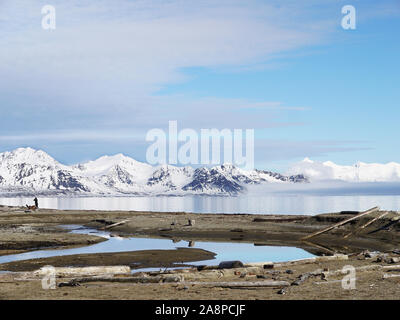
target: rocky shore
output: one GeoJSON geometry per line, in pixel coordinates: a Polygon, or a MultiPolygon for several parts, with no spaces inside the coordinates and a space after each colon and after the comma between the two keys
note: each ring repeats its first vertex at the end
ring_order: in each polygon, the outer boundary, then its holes
{"type": "Polygon", "coordinates": [[[214,253],[200,249],[190,248],[175,250],[148,250],[114,253],[87,254],[16,261],[0,264],[0,281],[0,299],[202,299],[399,299],[397,291],[400,278],[399,231],[398,221],[400,214],[394,211],[389,212],[377,210],[360,217],[358,212],[343,212],[322,214],[314,216],[294,215],[209,214],[103,211],[67,211],[42,209],[30,212],[24,208],[1,206],[0,211],[0,254],[4,255],[41,249],[48,250],[81,246],[106,241],[103,237],[70,233],[59,226],[69,224],[81,225],[111,232],[113,236],[164,238],[175,240],[204,241],[242,242],[274,246],[294,246],[312,252],[316,258],[296,262],[276,263],[261,262],[254,265],[220,266],[201,268],[191,266],[191,262],[213,259],[214,253]],[[39,270],[47,265],[59,268],[115,267],[122,266],[134,272],[135,268],[168,266],[163,271],[142,273],[85,275],[85,268],[81,277],[67,273],[57,274],[57,290],[43,290],[39,270]],[[356,273],[355,288],[345,288],[344,279],[352,269],[356,273]],[[349,220],[349,222],[315,236],[311,235],[349,220]],[[177,270],[169,269],[177,266],[185,268],[177,270]]]}

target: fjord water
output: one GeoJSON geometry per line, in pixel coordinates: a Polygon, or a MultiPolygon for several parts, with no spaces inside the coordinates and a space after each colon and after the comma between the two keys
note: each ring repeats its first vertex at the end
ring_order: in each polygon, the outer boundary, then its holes
{"type": "MultiPolygon", "coordinates": [[[[246,213],[269,214],[304,214],[309,215],[327,212],[335,212],[347,210],[361,211],[378,205],[385,210],[400,210],[400,195],[314,195],[302,194],[298,195],[284,194],[267,194],[254,196],[246,195],[234,197],[200,196],[166,196],[152,197],[148,196],[140,197],[91,197],[39,198],[39,207],[44,208],[70,210],[122,210],[145,211],[180,212],[209,213],[246,213]]],[[[23,206],[27,204],[33,204],[33,198],[20,197],[18,198],[0,198],[0,205],[23,206]]]]}

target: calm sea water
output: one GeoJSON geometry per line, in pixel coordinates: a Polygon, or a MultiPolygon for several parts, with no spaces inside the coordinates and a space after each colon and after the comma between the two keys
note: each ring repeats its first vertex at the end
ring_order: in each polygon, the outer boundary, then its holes
{"type": "MultiPolygon", "coordinates": [[[[63,198],[39,198],[39,206],[43,208],[85,210],[127,210],[150,211],[180,211],[200,213],[248,213],[271,214],[313,214],[346,210],[364,210],[376,206],[386,210],[400,210],[400,195],[351,195],[347,196],[339,195],[297,195],[276,194],[267,195],[228,197],[190,196],[178,197],[174,196],[166,197],[123,197],[63,198]]],[[[0,198],[0,205],[18,205],[33,204],[33,198],[0,198]]]]}

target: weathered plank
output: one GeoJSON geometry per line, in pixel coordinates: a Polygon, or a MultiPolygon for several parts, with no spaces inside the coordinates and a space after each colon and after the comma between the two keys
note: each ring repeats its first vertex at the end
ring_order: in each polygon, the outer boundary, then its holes
{"type": "Polygon", "coordinates": [[[379,207],[375,207],[360,213],[348,219],[346,219],[333,225],[323,229],[323,230],[318,231],[311,234],[302,238],[302,240],[305,240],[321,234],[331,230],[335,228],[345,224],[356,219],[376,211],[379,211],[380,209],[379,207]]]}
{"type": "MultiPolygon", "coordinates": [[[[57,267],[53,268],[54,274],[55,272],[56,277],[88,276],[105,275],[130,275],[132,269],[128,266],[91,266],[89,267],[57,267]]],[[[42,268],[33,273],[39,274],[48,273],[48,271],[42,268]]]]}
{"type": "Polygon", "coordinates": [[[107,226],[103,228],[105,229],[104,230],[112,228],[126,223],[130,221],[131,220],[125,220],[118,222],[107,226]]]}
{"type": "MultiPolygon", "coordinates": [[[[365,228],[374,222],[390,213],[391,212],[387,211],[374,218],[358,228],[358,230],[361,230],[365,228]]],[[[350,235],[358,233],[356,229],[354,232],[350,232],[350,233],[344,236],[344,238],[348,238],[350,235]]]]}
{"type": "Polygon", "coordinates": [[[286,287],[290,286],[290,283],[286,281],[266,280],[262,281],[251,281],[229,282],[184,282],[184,284],[188,284],[193,285],[191,284],[216,287],[229,288],[243,288],[266,287],[270,287],[277,288],[286,287]]]}

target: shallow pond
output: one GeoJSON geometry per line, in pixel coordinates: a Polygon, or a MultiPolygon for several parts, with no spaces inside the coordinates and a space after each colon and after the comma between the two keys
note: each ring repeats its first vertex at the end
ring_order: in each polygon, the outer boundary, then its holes
{"type": "MultiPolygon", "coordinates": [[[[0,257],[0,263],[4,263],[29,259],[42,258],[65,255],[93,253],[133,251],[138,250],[165,249],[175,249],[181,247],[188,247],[190,242],[184,241],[174,242],[168,239],[134,238],[129,238],[111,237],[110,233],[82,227],[77,225],[67,225],[63,228],[69,229],[71,233],[92,234],[107,238],[107,241],[85,247],[60,250],[40,250],[19,254],[3,256],[0,257]]],[[[245,243],[211,242],[192,242],[191,247],[207,250],[216,253],[216,258],[212,260],[202,261],[190,263],[194,265],[217,265],[220,261],[239,260],[244,263],[271,261],[271,262],[284,261],[307,258],[314,256],[303,249],[292,247],[268,246],[254,246],[253,244],[245,243]]]]}

